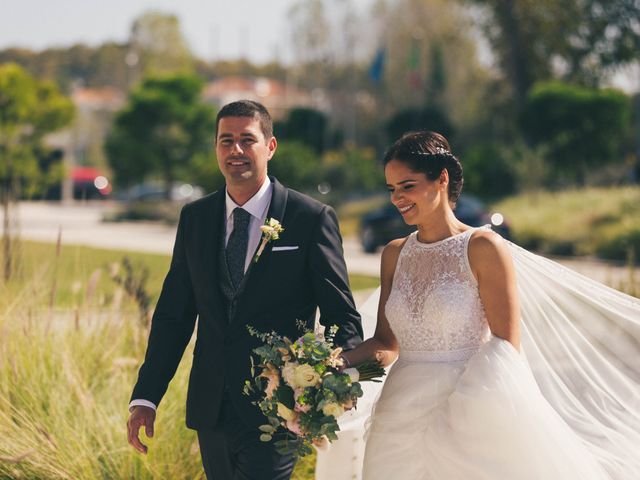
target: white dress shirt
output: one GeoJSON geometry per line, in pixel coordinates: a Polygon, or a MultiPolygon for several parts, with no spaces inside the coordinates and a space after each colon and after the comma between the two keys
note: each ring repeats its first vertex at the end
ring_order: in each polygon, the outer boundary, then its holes
{"type": "Polygon", "coordinates": [[[262,234],[260,228],[265,222],[272,195],[272,183],[267,179],[263,184],[258,192],[241,207],[233,201],[227,191],[225,204],[226,208],[226,219],[225,248],[233,229],[233,210],[236,208],[242,208],[251,214],[248,230],[248,243],[247,254],[245,264],[245,272],[247,271],[259,245],[262,234]]]}
{"type": "MultiPolygon", "coordinates": [[[[247,271],[259,245],[261,237],[261,232],[260,227],[265,223],[267,212],[271,202],[273,187],[268,177],[256,194],[243,205],[241,207],[234,201],[225,190],[225,216],[226,220],[225,243],[225,248],[233,229],[233,210],[236,208],[242,208],[251,214],[248,230],[248,245],[245,263],[245,272],[247,271]]],[[[129,411],[135,406],[145,406],[156,410],[157,406],[152,402],[142,399],[133,399],[129,405],[129,411]]]]}

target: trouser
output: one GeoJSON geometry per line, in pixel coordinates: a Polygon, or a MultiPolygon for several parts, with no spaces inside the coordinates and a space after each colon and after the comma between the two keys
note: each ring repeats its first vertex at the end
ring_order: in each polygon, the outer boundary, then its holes
{"type": "Polygon", "coordinates": [[[225,396],[216,428],[197,430],[203,466],[208,480],[289,480],[295,464],[294,456],[290,455],[281,455],[275,449],[272,442],[262,442],[259,438],[260,432],[256,426],[248,427],[238,415],[231,401],[225,396]]]}

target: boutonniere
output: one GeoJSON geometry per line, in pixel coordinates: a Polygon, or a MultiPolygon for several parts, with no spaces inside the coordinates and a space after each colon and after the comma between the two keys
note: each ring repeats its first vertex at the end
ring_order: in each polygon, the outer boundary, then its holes
{"type": "Polygon", "coordinates": [[[263,234],[261,243],[259,248],[257,252],[254,257],[253,262],[257,263],[263,251],[266,246],[270,241],[279,239],[279,234],[283,232],[284,229],[278,220],[272,218],[268,218],[265,220],[265,224],[260,227],[263,234]]]}

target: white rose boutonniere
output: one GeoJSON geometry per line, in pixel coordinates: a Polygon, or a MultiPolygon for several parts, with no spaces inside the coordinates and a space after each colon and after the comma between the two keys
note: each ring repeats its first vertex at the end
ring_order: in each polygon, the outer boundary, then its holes
{"type": "Polygon", "coordinates": [[[260,227],[263,234],[261,243],[258,250],[253,259],[253,263],[257,263],[264,249],[269,242],[273,240],[278,240],[280,235],[284,230],[284,229],[278,220],[272,218],[268,218],[265,220],[265,224],[260,227]]]}

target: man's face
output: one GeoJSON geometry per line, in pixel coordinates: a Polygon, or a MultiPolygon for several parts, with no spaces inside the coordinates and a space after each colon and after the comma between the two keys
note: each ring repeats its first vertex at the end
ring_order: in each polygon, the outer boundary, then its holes
{"type": "Polygon", "coordinates": [[[229,186],[251,186],[257,188],[261,186],[267,174],[267,163],[272,157],[278,145],[274,136],[267,140],[263,135],[258,117],[222,117],[219,122],[216,143],[216,154],[219,167],[229,186]]]}

